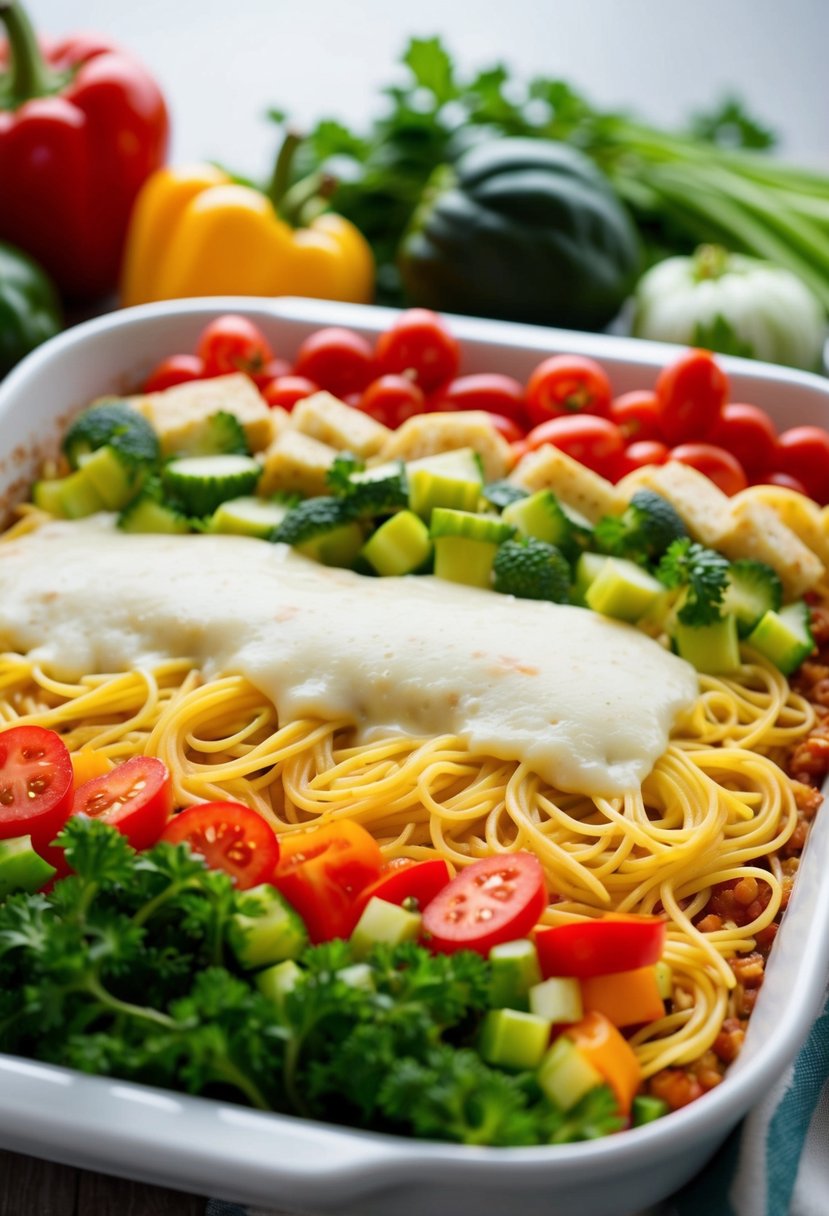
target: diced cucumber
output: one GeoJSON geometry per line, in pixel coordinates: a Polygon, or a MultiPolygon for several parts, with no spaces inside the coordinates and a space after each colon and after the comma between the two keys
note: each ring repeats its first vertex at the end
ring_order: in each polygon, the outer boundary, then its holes
{"type": "Polygon", "coordinates": [[[297,551],[324,565],[335,567],[350,568],[358,558],[364,542],[364,532],[358,522],[353,521],[340,524],[318,534],[311,539],[295,546],[297,551]]]}
{"type": "Polygon", "coordinates": [[[172,460],[163,468],[162,477],[165,487],[186,514],[199,517],[211,515],[222,502],[253,493],[263,470],[253,457],[229,454],[218,455],[185,457],[172,460]]]}
{"type": "Polygon", "coordinates": [[[499,518],[448,508],[434,507],[430,529],[435,551],[434,573],[438,577],[463,584],[489,589],[491,582],[492,566],[499,544],[513,535],[514,529],[499,518]]]}
{"type": "Polygon", "coordinates": [[[446,536],[459,537],[473,541],[497,545],[514,535],[515,528],[498,517],[455,509],[436,507],[432,514],[430,532],[433,539],[446,536]]]}
{"type": "Polygon", "coordinates": [[[533,986],[528,995],[530,1011],[549,1020],[554,1024],[573,1023],[580,1021],[583,1015],[583,1007],[581,987],[577,979],[565,977],[552,977],[533,986]]]}
{"type": "Polygon", "coordinates": [[[0,900],[4,899],[13,892],[23,892],[32,893],[37,891],[58,871],[35,851],[32,845],[31,836],[26,836],[0,840],[0,900]]]}
{"type": "Polygon", "coordinates": [[[472,448],[464,448],[414,460],[407,463],[406,468],[410,509],[428,522],[435,507],[446,507],[467,511],[475,511],[478,505],[484,481],[480,459],[472,448]]]}
{"type": "Polygon", "coordinates": [[[670,1110],[668,1103],[660,1098],[648,1095],[638,1095],[633,1098],[631,1109],[631,1124],[635,1127],[642,1126],[665,1116],[670,1110]]]}
{"type": "Polygon", "coordinates": [[[420,517],[408,510],[402,510],[383,523],[363,545],[362,555],[380,576],[402,576],[413,572],[423,566],[432,553],[432,544],[427,526],[420,517]]]}
{"type": "Polygon", "coordinates": [[[344,493],[358,513],[373,516],[386,514],[408,506],[408,487],[404,464],[401,460],[352,473],[349,477],[344,493]]]}
{"type": "Polygon", "coordinates": [[[709,674],[727,674],[736,670],[740,664],[739,642],[735,617],[728,615],[709,625],[693,626],[677,621],[673,637],[677,653],[693,665],[698,671],[709,674]]]}
{"type": "Polygon", "coordinates": [[[771,610],[766,612],[758,624],[746,639],[748,644],[777,666],[784,675],[790,675],[815,649],[811,628],[809,607],[804,601],[798,601],[784,607],[778,612],[771,610]]]}
{"type": "Polygon", "coordinates": [[[105,502],[82,468],[63,478],[60,493],[61,510],[63,517],[71,519],[81,518],[105,510],[105,502]]]}
{"type": "Polygon", "coordinates": [[[530,1013],[508,1008],[491,1009],[484,1017],[479,1035],[478,1046],[482,1058],[489,1063],[508,1069],[524,1070],[537,1068],[546,1052],[552,1025],[548,1020],[530,1013]]]}
{"type": "Polygon", "coordinates": [[[530,496],[511,503],[502,510],[502,519],[513,525],[522,536],[533,537],[554,545],[572,562],[576,560],[580,552],[586,548],[593,531],[588,520],[563,505],[550,489],[538,491],[530,496]]]}
{"type": "Polygon", "coordinates": [[[140,466],[131,466],[122,459],[113,447],[106,445],[88,454],[81,456],[79,460],[79,467],[100,496],[107,510],[121,510],[140,490],[143,473],[140,466]]]}
{"type": "Polygon", "coordinates": [[[573,603],[585,606],[586,602],[585,598],[587,590],[593,583],[608,559],[606,555],[590,552],[584,552],[579,556],[574,569],[574,583],[572,595],[573,603]]]}
{"type": "Polygon", "coordinates": [[[758,624],[768,610],[779,611],[782,603],[782,586],[780,578],[770,566],[758,561],[743,559],[731,563],[728,572],[728,581],[721,606],[722,612],[735,615],[739,637],[747,637],[758,624]]]}
{"type": "Polygon", "coordinates": [[[541,980],[541,973],[535,944],[528,939],[518,939],[494,946],[489,953],[491,982],[490,987],[490,1000],[493,1007],[508,1007],[524,1011],[529,1011],[528,994],[531,988],[541,980]]]}
{"type": "Polygon", "coordinates": [[[585,601],[588,607],[605,615],[633,623],[639,619],[663,593],[664,587],[660,582],[635,563],[627,559],[608,557],[585,592],[585,601]]]}
{"type": "Polygon", "coordinates": [[[228,942],[240,965],[248,971],[297,957],[308,941],[307,930],[301,917],[276,888],[269,884],[262,884],[247,891],[245,895],[256,899],[262,909],[257,916],[238,912],[232,916],[227,930],[228,942]]]}
{"type": "Polygon", "coordinates": [[[543,1057],[536,1075],[537,1082],[548,1098],[564,1111],[571,1109],[590,1091],[604,1083],[604,1077],[579,1050],[574,1042],[565,1035],[560,1035],[543,1057]]]}
{"type": "Polygon", "coordinates": [[[287,959],[279,963],[272,965],[257,973],[255,980],[258,990],[270,1001],[280,1009],[283,1005],[287,994],[294,989],[303,976],[302,970],[293,959],[287,959]]]}
{"type": "Polygon", "coordinates": [[[244,496],[221,503],[212,516],[208,528],[209,532],[243,535],[265,539],[269,537],[273,531],[284,519],[289,509],[286,505],[280,503],[251,496],[244,496]]]}
{"type": "Polygon", "coordinates": [[[410,911],[403,907],[390,903],[375,896],[370,899],[363,911],[350,937],[353,955],[359,960],[367,956],[373,946],[379,943],[398,945],[404,942],[416,940],[420,934],[422,919],[420,913],[410,911]]]}
{"type": "Polygon", "coordinates": [[[118,520],[118,527],[126,533],[177,534],[186,534],[192,530],[187,518],[174,508],[160,501],[152,495],[142,494],[121,513],[118,520]]]}

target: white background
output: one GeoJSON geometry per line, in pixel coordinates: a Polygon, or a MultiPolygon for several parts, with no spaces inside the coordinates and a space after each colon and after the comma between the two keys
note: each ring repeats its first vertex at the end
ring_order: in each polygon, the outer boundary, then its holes
{"type": "Polygon", "coordinates": [[[475,70],[501,59],[521,77],[540,74],[565,78],[602,106],[631,107],[648,120],[676,125],[692,110],[709,107],[725,90],[736,90],[784,139],[781,156],[829,170],[829,0],[221,0],[28,0],[28,10],[42,33],[58,36],[82,29],[109,34],[134,51],[155,74],[168,98],[173,124],[172,160],[216,159],[245,174],[265,175],[276,145],[276,131],[263,117],[269,105],[287,109],[302,124],[330,114],[350,123],[363,122],[379,111],[378,88],[394,79],[394,65],[409,35],[441,35],[462,67],[475,70]]]}

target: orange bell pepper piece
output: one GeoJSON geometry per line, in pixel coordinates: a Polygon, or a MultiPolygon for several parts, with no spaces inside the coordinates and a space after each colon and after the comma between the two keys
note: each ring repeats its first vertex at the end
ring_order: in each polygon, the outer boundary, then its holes
{"type": "Polygon", "coordinates": [[[604,1014],[595,1011],[588,1014],[578,1023],[567,1029],[566,1036],[572,1040],[581,1053],[595,1068],[612,1090],[618,1102],[620,1111],[625,1117],[629,1114],[632,1101],[642,1081],[642,1073],[635,1053],[620,1032],[604,1014]]]}
{"type": "Polygon", "coordinates": [[[585,1010],[602,1013],[618,1028],[653,1021],[664,1016],[664,1003],[660,995],[655,968],[651,965],[636,969],[587,978],[581,981],[582,998],[585,1010]]]}
{"type": "Polygon", "coordinates": [[[76,789],[81,785],[94,778],[105,775],[115,766],[104,753],[93,748],[85,746],[70,755],[73,772],[73,784],[76,789]]]}

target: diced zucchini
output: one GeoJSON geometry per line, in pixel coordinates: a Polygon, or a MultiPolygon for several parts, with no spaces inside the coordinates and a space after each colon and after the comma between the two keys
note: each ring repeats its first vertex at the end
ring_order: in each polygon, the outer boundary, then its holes
{"type": "Polygon", "coordinates": [[[79,460],[79,467],[97,492],[108,510],[120,510],[135,497],[140,489],[143,474],[140,466],[129,466],[113,447],[106,445],[89,454],[81,456],[79,460]]]}
{"type": "Polygon", "coordinates": [[[64,478],[55,478],[51,479],[42,479],[34,483],[32,490],[32,501],[36,507],[58,518],[65,518],[62,495],[64,478]]]}
{"type": "Polygon", "coordinates": [[[432,514],[430,533],[434,540],[446,536],[463,538],[472,541],[497,545],[514,535],[514,527],[502,521],[500,517],[479,514],[472,512],[455,509],[436,507],[432,514]]]}
{"type": "Polygon", "coordinates": [[[508,1008],[491,1009],[483,1019],[478,1041],[478,1048],[482,1058],[489,1063],[503,1068],[520,1070],[537,1068],[543,1057],[549,1042],[551,1023],[546,1019],[530,1013],[508,1008]]]}
{"type": "Polygon", "coordinates": [[[251,450],[246,433],[240,421],[234,414],[227,411],[217,411],[192,428],[176,451],[180,457],[203,456],[223,454],[250,455],[251,450]]]}
{"type": "Polygon", "coordinates": [[[173,534],[186,534],[192,530],[187,518],[174,508],[158,500],[153,494],[142,494],[121,513],[118,520],[118,527],[128,533],[173,534]]]}
{"type": "Polygon", "coordinates": [[[541,980],[541,973],[535,944],[528,939],[518,939],[494,946],[489,953],[491,982],[490,987],[490,1000],[493,1008],[508,1007],[524,1011],[529,1011],[528,994],[531,988],[541,980]]]}
{"type": "Polygon", "coordinates": [[[382,465],[352,473],[343,492],[358,514],[377,516],[391,513],[407,506],[408,502],[408,487],[403,461],[394,461],[382,465]]]}
{"type": "Polygon", "coordinates": [[[156,464],[160,454],[159,440],[151,424],[125,401],[115,399],[90,405],[72,421],[63,438],[62,448],[72,468],[77,470],[83,457],[105,445],[116,449],[123,460],[130,465],[148,468],[156,464]]]}
{"type": "Polygon", "coordinates": [[[530,1011],[549,1020],[554,1024],[573,1023],[580,1021],[583,1015],[583,1007],[581,987],[578,980],[566,977],[552,977],[533,986],[528,995],[530,1011]]]}
{"type": "Polygon", "coordinates": [[[585,592],[585,601],[588,607],[605,615],[629,622],[636,622],[664,592],[664,586],[640,566],[627,559],[608,557],[585,592]]]}
{"type": "Polygon", "coordinates": [[[303,501],[291,509],[270,536],[270,540],[291,545],[306,556],[329,566],[350,567],[355,563],[363,544],[364,534],[361,524],[354,519],[352,507],[347,499],[329,496],[320,496],[303,501]]]}
{"type": "Polygon", "coordinates": [[[589,542],[592,531],[589,521],[563,505],[551,490],[545,489],[509,504],[502,512],[502,519],[515,527],[520,535],[539,539],[556,546],[571,562],[576,560],[580,552],[584,550],[589,542]]]}
{"type": "Polygon", "coordinates": [[[355,520],[337,526],[296,547],[297,551],[327,566],[349,568],[353,566],[360,553],[364,540],[363,530],[355,520]]]}
{"type": "Polygon", "coordinates": [[[172,460],[164,468],[162,476],[165,487],[186,514],[198,517],[211,515],[222,502],[253,493],[262,472],[261,465],[251,457],[229,454],[220,455],[185,457],[172,460]]]}
{"type": "Polygon", "coordinates": [[[287,515],[289,508],[284,504],[251,496],[244,496],[221,503],[212,516],[208,528],[209,532],[243,535],[266,539],[287,515]]]}
{"type": "Polygon", "coordinates": [[[604,1083],[604,1077],[579,1050],[574,1042],[565,1035],[560,1035],[545,1054],[536,1073],[537,1082],[548,1098],[564,1111],[571,1109],[590,1091],[604,1083]]]}
{"type": "Polygon", "coordinates": [[[29,835],[0,840],[0,901],[14,892],[36,892],[51,878],[57,873],[56,868],[43,859],[34,849],[29,835]]]}
{"type": "Polygon", "coordinates": [[[61,479],[60,502],[62,516],[71,519],[82,518],[104,510],[105,502],[82,468],[61,479]]]}
{"type": "Polygon", "coordinates": [[[422,918],[420,914],[376,897],[370,899],[363,911],[350,937],[353,954],[359,960],[367,956],[373,946],[379,943],[398,945],[404,942],[416,940],[420,933],[422,918]]]}
{"type": "Polygon", "coordinates": [[[469,512],[475,511],[478,505],[484,481],[480,459],[472,448],[463,448],[409,461],[406,467],[410,509],[428,522],[435,507],[446,507],[469,512]]]}
{"type": "Polygon", "coordinates": [[[771,610],[766,612],[758,624],[746,639],[748,644],[772,662],[786,675],[790,674],[814,651],[814,641],[811,630],[809,606],[803,601],[798,601],[784,607],[778,612],[771,610]]]}
{"type": "Polygon", "coordinates": [[[439,507],[433,509],[430,530],[435,550],[434,574],[438,577],[464,584],[489,589],[493,562],[499,545],[513,534],[514,529],[497,517],[478,515],[471,512],[439,507]]]}
{"type": "Polygon", "coordinates": [[[579,557],[575,565],[574,572],[575,576],[572,597],[573,603],[583,606],[587,603],[585,599],[588,589],[593,583],[608,559],[605,555],[591,552],[584,552],[579,557]]]}
{"type": "Polygon", "coordinates": [[[673,639],[678,654],[692,664],[698,671],[709,674],[727,674],[736,670],[740,664],[739,642],[735,617],[728,615],[709,625],[693,626],[677,621],[673,639]]]}
{"type": "Polygon", "coordinates": [[[728,572],[728,581],[721,606],[722,612],[735,615],[739,637],[747,637],[758,624],[768,610],[779,611],[782,603],[782,583],[775,570],[762,562],[746,559],[742,559],[731,563],[728,572]]]}
{"type": "Polygon", "coordinates": [[[380,526],[363,546],[362,555],[380,576],[402,576],[420,569],[428,560],[432,552],[432,544],[427,526],[420,518],[411,511],[403,510],[394,515],[380,526]]]}
{"type": "Polygon", "coordinates": [[[297,957],[308,942],[307,930],[301,917],[276,888],[268,883],[249,889],[245,894],[255,899],[261,907],[259,914],[251,915],[239,912],[232,915],[227,932],[229,944],[241,968],[252,970],[297,957]]]}
{"type": "Polygon", "coordinates": [[[631,1123],[633,1127],[642,1126],[665,1116],[670,1110],[668,1103],[663,1099],[649,1095],[638,1095],[633,1098],[631,1109],[631,1123]]]}
{"type": "Polygon", "coordinates": [[[279,963],[272,965],[257,973],[255,980],[258,990],[270,1001],[280,1009],[283,1005],[287,994],[294,989],[303,976],[302,970],[293,959],[287,959],[279,963]]]}

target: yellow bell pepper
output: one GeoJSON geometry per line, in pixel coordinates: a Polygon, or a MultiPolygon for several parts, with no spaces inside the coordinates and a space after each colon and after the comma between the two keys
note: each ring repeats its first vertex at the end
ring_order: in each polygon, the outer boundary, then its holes
{"type": "Polygon", "coordinates": [[[120,297],[124,306],[159,300],[212,295],[282,296],[295,295],[363,303],[372,302],[374,287],[374,259],[367,241],[353,224],[333,212],[322,212],[305,226],[295,228],[279,215],[270,197],[254,188],[236,183],[225,173],[209,164],[189,167],[160,169],[148,178],[135,203],[128,230],[122,271],[120,297]]]}

